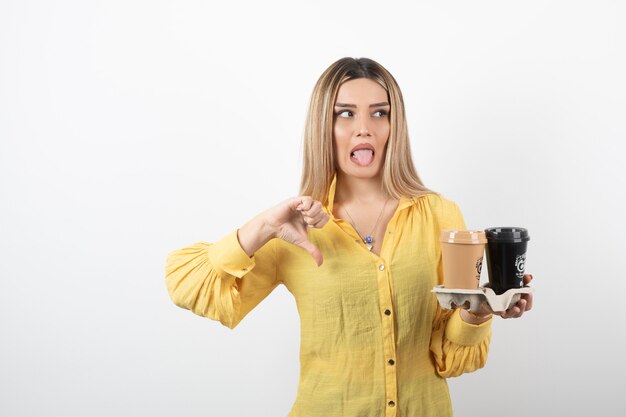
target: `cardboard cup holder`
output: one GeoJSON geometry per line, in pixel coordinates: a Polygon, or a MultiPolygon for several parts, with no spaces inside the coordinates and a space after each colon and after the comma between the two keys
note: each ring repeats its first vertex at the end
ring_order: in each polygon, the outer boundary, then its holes
{"type": "Polygon", "coordinates": [[[472,312],[477,312],[481,304],[486,302],[494,312],[501,312],[506,310],[516,304],[520,299],[523,294],[533,293],[532,288],[527,286],[520,288],[511,289],[500,295],[496,295],[494,291],[487,284],[475,290],[465,289],[454,289],[446,288],[442,285],[435,286],[432,291],[436,294],[438,301],[442,308],[449,310],[453,310],[460,307],[465,308],[472,312]]]}

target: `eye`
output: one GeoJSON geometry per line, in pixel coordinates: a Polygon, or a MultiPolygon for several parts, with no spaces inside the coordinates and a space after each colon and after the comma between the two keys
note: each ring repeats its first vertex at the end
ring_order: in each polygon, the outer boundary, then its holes
{"type": "Polygon", "coordinates": [[[388,112],[384,110],[378,110],[374,112],[373,115],[376,118],[382,118],[387,116],[388,114],[388,112]]]}
{"type": "Polygon", "coordinates": [[[335,113],[337,117],[344,118],[348,118],[353,116],[353,114],[351,111],[347,110],[343,110],[335,113]]]}

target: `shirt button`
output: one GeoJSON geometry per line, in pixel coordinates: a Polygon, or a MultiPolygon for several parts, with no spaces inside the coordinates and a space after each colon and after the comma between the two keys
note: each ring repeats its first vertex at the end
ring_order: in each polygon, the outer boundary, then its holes
{"type": "Polygon", "coordinates": [[[393,401],[389,401],[388,403],[389,407],[393,407],[395,406],[395,402],[393,401]]]}
{"type": "Polygon", "coordinates": [[[382,271],[385,269],[385,266],[381,264],[379,267],[379,270],[382,271]]]}
{"type": "Polygon", "coordinates": [[[389,359],[388,361],[389,365],[394,365],[395,363],[396,362],[392,359],[389,359]]]}
{"type": "Polygon", "coordinates": [[[388,316],[391,315],[391,311],[388,309],[387,308],[384,312],[384,314],[388,316]]]}

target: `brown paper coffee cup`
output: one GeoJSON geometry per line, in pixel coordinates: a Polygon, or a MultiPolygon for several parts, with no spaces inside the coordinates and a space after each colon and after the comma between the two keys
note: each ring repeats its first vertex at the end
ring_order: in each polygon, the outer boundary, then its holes
{"type": "Polygon", "coordinates": [[[443,271],[444,279],[443,283],[444,287],[454,289],[478,289],[485,247],[487,241],[486,236],[484,231],[472,230],[456,230],[442,230],[440,239],[442,248],[443,271]]]}

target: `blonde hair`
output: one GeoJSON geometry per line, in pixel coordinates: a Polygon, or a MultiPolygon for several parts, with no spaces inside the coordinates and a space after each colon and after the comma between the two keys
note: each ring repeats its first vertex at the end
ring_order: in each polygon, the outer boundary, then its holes
{"type": "Polygon", "coordinates": [[[403,100],[399,86],[391,74],[377,62],[367,58],[351,58],[347,57],[339,60],[326,69],[317,82],[312,93],[306,123],[304,137],[303,168],[301,182],[300,195],[309,195],[327,205],[329,188],[337,169],[334,155],[333,140],[334,106],[338,90],[343,83],[350,80],[361,78],[371,79],[383,87],[387,92],[390,108],[390,132],[387,144],[383,171],[382,188],[392,198],[409,198],[432,192],[423,185],[417,173],[412,160],[403,100]]]}

